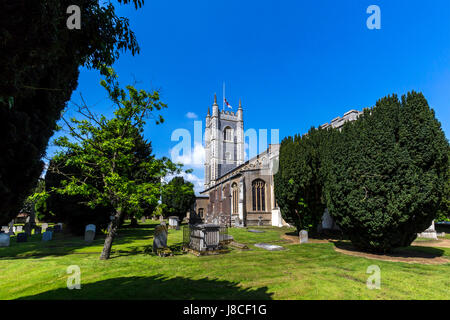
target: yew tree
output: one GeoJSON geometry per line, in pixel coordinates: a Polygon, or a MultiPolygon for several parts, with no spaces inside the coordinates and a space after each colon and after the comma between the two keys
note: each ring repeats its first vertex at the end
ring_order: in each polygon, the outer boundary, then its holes
{"type": "Polygon", "coordinates": [[[327,154],[327,177],[325,185],[325,193],[328,210],[339,226],[357,248],[376,253],[386,253],[397,247],[409,246],[419,233],[425,230],[436,217],[441,206],[445,185],[448,180],[448,151],[449,145],[441,126],[422,93],[410,92],[400,100],[396,95],[388,96],[379,100],[373,108],[366,109],[357,121],[346,123],[340,132],[334,132],[331,142],[332,147],[327,154]]]}
{"type": "Polygon", "coordinates": [[[192,208],[195,202],[196,196],[195,198],[194,186],[191,182],[185,181],[183,177],[179,176],[173,178],[170,182],[165,185],[164,186],[161,199],[162,205],[163,215],[166,217],[171,215],[176,216],[181,220],[185,217],[186,213],[192,208]]]}
{"type": "Polygon", "coordinates": [[[87,0],[48,0],[30,1],[19,0],[15,1],[0,1],[0,57],[0,162],[0,224],[5,224],[17,215],[23,202],[38,181],[44,167],[43,157],[50,139],[55,132],[56,124],[61,114],[77,85],[80,67],[98,69],[103,64],[112,65],[125,50],[133,54],[139,53],[139,47],[135,36],[129,25],[129,20],[116,14],[115,3],[133,3],[137,9],[143,4],[143,0],[125,0],[109,1],[87,0]],[[66,11],[71,4],[80,7],[81,29],[69,29],[66,24],[70,16],[66,11]]]}

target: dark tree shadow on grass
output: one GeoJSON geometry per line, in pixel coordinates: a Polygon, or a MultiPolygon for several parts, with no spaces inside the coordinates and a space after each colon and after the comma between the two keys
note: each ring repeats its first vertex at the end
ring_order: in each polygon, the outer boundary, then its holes
{"type": "MultiPolygon", "coordinates": [[[[395,248],[392,252],[384,254],[380,254],[380,256],[385,256],[395,258],[416,258],[431,259],[441,257],[444,255],[445,251],[441,249],[437,248],[431,247],[410,246],[410,247],[395,248]]],[[[367,252],[362,251],[354,247],[351,243],[347,242],[337,241],[332,241],[337,248],[353,252],[356,252],[379,255],[378,254],[367,252]]]]}
{"type": "Polygon", "coordinates": [[[248,299],[261,300],[268,300],[272,298],[272,293],[267,293],[268,287],[252,288],[241,288],[238,282],[231,282],[224,280],[205,278],[196,280],[182,277],[168,278],[163,275],[158,275],[147,277],[122,277],[84,284],[81,281],[81,290],[62,288],[45,292],[30,296],[20,298],[20,300],[51,300],[55,299],[60,300],[72,299],[89,300],[103,299],[110,300],[135,299],[166,300],[190,300],[194,299],[211,300],[244,300],[248,299]]]}

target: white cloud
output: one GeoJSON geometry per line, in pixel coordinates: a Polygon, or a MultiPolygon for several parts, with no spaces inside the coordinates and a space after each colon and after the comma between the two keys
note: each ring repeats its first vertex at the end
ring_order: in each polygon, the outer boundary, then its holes
{"type": "Polygon", "coordinates": [[[196,114],[193,112],[188,112],[187,114],[186,112],[186,117],[190,119],[194,119],[198,118],[197,114],[196,114]]]}
{"type": "Polygon", "coordinates": [[[173,154],[171,149],[169,153],[172,155],[172,161],[177,163],[181,163],[186,166],[194,167],[195,168],[199,168],[203,167],[204,163],[205,156],[205,152],[204,148],[201,143],[195,142],[194,144],[194,148],[190,150],[188,147],[188,152],[180,154],[173,154]]]}

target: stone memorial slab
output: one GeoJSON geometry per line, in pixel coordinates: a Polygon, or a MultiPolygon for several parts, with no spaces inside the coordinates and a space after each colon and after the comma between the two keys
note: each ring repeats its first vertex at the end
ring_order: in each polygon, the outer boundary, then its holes
{"type": "Polygon", "coordinates": [[[263,233],[266,231],[260,230],[249,229],[248,232],[257,233],[263,233]]]}
{"type": "Polygon", "coordinates": [[[281,246],[275,245],[264,243],[258,243],[254,246],[265,249],[269,251],[278,251],[283,250],[285,249],[281,246]]]}
{"type": "Polygon", "coordinates": [[[146,218],[144,217],[142,217],[141,220],[142,223],[145,223],[146,222],[146,218]]]}
{"type": "Polygon", "coordinates": [[[307,243],[308,243],[308,232],[305,230],[301,230],[299,233],[299,240],[300,244],[307,243]]]}
{"type": "Polygon", "coordinates": [[[10,244],[10,235],[4,233],[0,233],[0,247],[8,247],[10,244]]]}
{"type": "Polygon", "coordinates": [[[51,231],[45,231],[42,235],[42,241],[48,241],[52,240],[52,238],[53,232],[51,231]]]}
{"type": "Polygon", "coordinates": [[[159,221],[162,222],[164,221],[164,219],[162,215],[159,216],[159,221]]]}
{"type": "Polygon", "coordinates": [[[16,241],[19,243],[23,242],[27,242],[27,234],[24,232],[20,233],[17,236],[16,241]]]}
{"type": "Polygon", "coordinates": [[[85,231],[85,241],[87,242],[91,242],[95,239],[96,227],[95,225],[91,224],[90,224],[86,226],[85,231]]]}
{"type": "Polygon", "coordinates": [[[168,230],[166,225],[164,224],[159,224],[155,229],[153,244],[153,250],[156,254],[157,250],[158,249],[162,249],[167,248],[167,244],[168,230]]]}

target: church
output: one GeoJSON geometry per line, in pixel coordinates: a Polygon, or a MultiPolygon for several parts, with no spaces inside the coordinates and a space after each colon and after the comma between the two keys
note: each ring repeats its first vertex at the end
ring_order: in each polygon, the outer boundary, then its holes
{"type": "MultiPolygon", "coordinates": [[[[202,219],[206,223],[212,223],[230,226],[250,226],[254,225],[275,226],[281,227],[288,224],[282,219],[274,194],[274,186],[273,177],[278,168],[279,144],[270,144],[268,148],[256,156],[246,161],[244,149],[245,141],[243,108],[240,100],[237,112],[220,110],[215,95],[212,109],[208,108],[205,127],[205,172],[204,181],[205,189],[201,192],[202,196],[197,198],[194,210],[202,219]]],[[[323,124],[321,128],[333,127],[340,128],[347,121],[354,121],[362,113],[356,110],[350,110],[341,117],[334,118],[330,123],[323,124]]]]}

